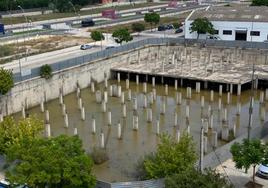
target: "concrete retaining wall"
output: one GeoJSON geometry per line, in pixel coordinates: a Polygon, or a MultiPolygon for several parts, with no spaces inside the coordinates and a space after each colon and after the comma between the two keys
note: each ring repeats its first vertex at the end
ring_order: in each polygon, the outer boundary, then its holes
{"type": "MultiPolygon", "coordinates": [[[[133,51],[121,53],[114,56],[107,58],[103,59],[80,66],[74,67],[54,74],[50,80],[46,80],[42,78],[38,78],[21,82],[15,85],[7,95],[1,96],[0,101],[0,111],[4,115],[15,113],[21,111],[23,103],[27,109],[40,104],[41,99],[43,98],[47,101],[57,98],[59,95],[60,89],[61,87],[64,95],[65,95],[75,91],[78,83],[81,89],[88,87],[92,80],[98,83],[104,81],[105,72],[109,78],[110,76],[110,71],[111,67],[120,64],[120,62],[128,61],[132,61],[138,57],[138,50],[133,51]]],[[[148,49],[153,50],[157,48],[153,47],[148,48],[144,47],[139,49],[141,58],[146,58],[148,53],[148,49]]]]}

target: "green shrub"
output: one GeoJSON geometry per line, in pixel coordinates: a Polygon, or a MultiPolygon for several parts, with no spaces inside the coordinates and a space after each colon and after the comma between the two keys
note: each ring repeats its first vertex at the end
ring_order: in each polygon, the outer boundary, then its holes
{"type": "Polygon", "coordinates": [[[175,22],[174,21],[173,25],[175,29],[177,29],[181,27],[182,26],[181,23],[175,22]]]}
{"type": "Polygon", "coordinates": [[[1,95],[5,95],[13,86],[14,84],[12,71],[1,68],[0,69],[0,93],[1,95]]]}
{"type": "Polygon", "coordinates": [[[14,51],[14,47],[7,45],[3,45],[5,46],[0,46],[0,57],[3,57],[12,55],[13,51],[14,51]]]}
{"type": "Polygon", "coordinates": [[[132,26],[132,30],[135,32],[141,32],[145,30],[145,25],[141,23],[133,23],[132,26]]]}
{"type": "Polygon", "coordinates": [[[107,161],[108,160],[109,160],[108,154],[106,150],[101,148],[93,148],[93,150],[91,154],[89,155],[91,156],[93,161],[94,161],[94,164],[101,164],[107,161]]]}
{"type": "Polygon", "coordinates": [[[46,64],[46,65],[41,66],[40,71],[40,75],[42,78],[49,79],[52,77],[52,69],[50,65],[46,64]]]}

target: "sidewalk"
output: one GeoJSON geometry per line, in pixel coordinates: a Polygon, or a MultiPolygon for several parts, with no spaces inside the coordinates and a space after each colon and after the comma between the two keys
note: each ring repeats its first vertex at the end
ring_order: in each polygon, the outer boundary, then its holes
{"type": "MultiPolygon", "coordinates": [[[[224,175],[229,177],[230,181],[231,181],[235,188],[244,188],[246,183],[247,183],[250,181],[252,181],[253,170],[252,166],[248,171],[248,173],[245,173],[245,171],[240,169],[238,169],[235,167],[235,163],[231,160],[233,159],[228,159],[227,161],[223,162],[221,166],[216,167],[216,170],[220,173],[224,175]]],[[[263,188],[268,188],[268,180],[266,179],[261,178],[257,176],[255,176],[255,179],[256,183],[263,185],[263,188]]],[[[259,167],[256,167],[256,172],[258,168],[259,167]]]]}

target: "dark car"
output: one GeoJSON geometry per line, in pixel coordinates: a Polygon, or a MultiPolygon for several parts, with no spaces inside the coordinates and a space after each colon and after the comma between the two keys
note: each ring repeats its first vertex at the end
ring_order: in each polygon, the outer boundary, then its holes
{"type": "Polygon", "coordinates": [[[104,49],[110,49],[115,48],[115,46],[108,46],[104,49]]]}
{"type": "Polygon", "coordinates": [[[88,18],[84,19],[81,21],[81,26],[84,27],[88,27],[96,25],[94,24],[96,23],[92,20],[94,19],[88,18]]]}
{"type": "Polygon", "coordinates": [[[168,24],[167,26],[166,24],[166,29],[169,30],[174,29],[174,26],[172,24],[168,24]]]}
{"type": "Polygon", "coordinates": [[[175,33],[182,33],[183,31],[183,29],[179,28],[177,29],[176,29],[175,33]]]}
{"type": "Polygon", "coordinates": [[[165,31],[166,29],[165,25],[161,25],[158,27],[158,31],[165,31]]]}

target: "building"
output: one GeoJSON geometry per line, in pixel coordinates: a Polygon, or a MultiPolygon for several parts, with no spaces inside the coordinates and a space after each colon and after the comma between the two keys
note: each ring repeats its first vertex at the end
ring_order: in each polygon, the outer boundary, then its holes
{"type": "MultiPolygon", "coordinates": [[[[268,7],[256,7],[250,6],[252,7],[210,7],[205,10],[198,10],[194,11],[186,18],[185,25],[185,38],[190,39],[197,39],[197,33],[195,32],[191,33],[190,28],[193,21],[197,18],[205,17],[209,19],[213,25],[215,30],[215,35],[217,39],[222,40],[238,40],[249,41],[262,42],[268,40],[268,7]]],[[[200,34],[199,37],[204,39],[207,38],[207,34],[200,34]]]]}

